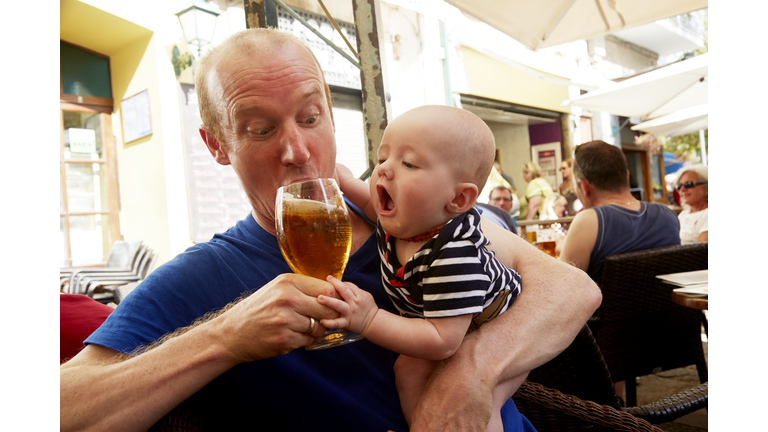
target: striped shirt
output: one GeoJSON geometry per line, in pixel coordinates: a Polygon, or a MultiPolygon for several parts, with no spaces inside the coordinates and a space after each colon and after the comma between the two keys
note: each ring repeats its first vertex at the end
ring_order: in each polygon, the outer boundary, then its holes
{"type": "Polygon", "coordinates": [[[521,291],[521,278],[517,272],[504,266],[486,246],[490,244],[480,229],[480,215],[475,208],[449,221],[439,234],[431,239],[403,266],[399,264],[394,248],[396,239],[385,232],[379,222],[377,226],[378,249],[380,254],[383,285],[400,314],[407,317],[432,318],[448,317],[473,314],[477,325],[490,320],[506,310],[521,291]],[[477,317],[483,318],[477,323],[477,317]]]}

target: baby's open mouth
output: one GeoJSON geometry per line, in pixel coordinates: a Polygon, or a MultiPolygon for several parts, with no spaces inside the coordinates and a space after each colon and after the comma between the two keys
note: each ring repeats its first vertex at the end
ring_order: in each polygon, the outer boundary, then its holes
{"type": "Polygon", "coordinates": [[[377,185],[377,191],[379,199],[379,203],[380,211],[390,211],[394,210],[395,206],[394,202],[384,187],[380,185],[377,185]]]}

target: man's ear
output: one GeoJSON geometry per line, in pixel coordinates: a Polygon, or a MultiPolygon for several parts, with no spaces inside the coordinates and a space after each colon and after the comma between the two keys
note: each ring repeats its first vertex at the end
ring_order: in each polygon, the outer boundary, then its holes
{"type": "Polygon", "coordinates": [[[467,182],[458,184],[455,188],[455,195],[452,201],[447,204],[445,208],[448,212],[456,214],[464,213],[474,206],[476,200],[479,192],[477,186],[472,183],[467,182]]]}
{"type": "Polygon", "coordinates": [[[576,179],[578,186],[581,187],[583,193],[585,197],[589,197],[591,195],[592,189],[591,185],[588,180],[584,179],[576,179]]]}
{"type": "Polygon", "coordinates": [[[212,134],[208,132],[203,128],[200,128],[199,131],[202,139],[206,145],[209,151],[218,164],[225,165],[230,165],[230,161],[228,156],[216,138],[214,138],[212,134]]]}

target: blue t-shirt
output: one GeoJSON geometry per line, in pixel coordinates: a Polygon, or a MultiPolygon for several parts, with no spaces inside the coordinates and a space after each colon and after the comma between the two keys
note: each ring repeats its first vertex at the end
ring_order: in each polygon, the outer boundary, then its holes
{"type": "Polygon", "coordinates": [[[612,205],[593,207],[598,217],[598,234],[591,255],[587,273],[596,283],[600,284],[604,261],[607,256],[668,246],[680,245],[679,230],[679,222],[675,213],[665,206],[657,203],[648,203],[641,201],[641,207],[639,211],[635,211],[612,205]]]}
{"type": "MultiPolygon", "coordinates": [[[[406,431],[408,427],[402,414],[394,378],[393,367],[397,354],[364,340],[351,344],[319,351],[294,350],[285,355],[238,365],[218,377],[190,398],[206,415],[212,430],[381,431],[406,431]]],[[[197,318],[223,307],[245,293],[253,292],[280,274],[291,272],[280,251],[276,238],[261,228],[250,215],[225,233],[215,235],[210,241],[193,246],[153,272],[118,306],[101,327],[84,342],[105,346],[127,354],[142,345],[149,344],[175,329],[189,325],[197,318]]],[[[350,257],[343,279],[371,292],[379,307],[397,314],[381,284],[375,233],[350,257]]],[[[510,400],[502,411],[505,430],[522,431],[534,430],[510,400]]]]}

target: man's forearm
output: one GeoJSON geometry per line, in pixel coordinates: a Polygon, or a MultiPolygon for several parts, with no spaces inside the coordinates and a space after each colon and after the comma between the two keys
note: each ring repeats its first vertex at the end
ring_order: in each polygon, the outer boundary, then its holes
{"type": "Polygon", "coordinates": [[[172,338],[154,349],[123,361],[114,357],[121,355],[110,349],[94,345],[88,346],[77,356],[62,366],[60,376],[60,430],[146,430],[165,414],[213,379],[236,364],[216,343],[208,326],[199,326],[178,337],[172,338]]]}
{"type": "Polygon", "coordinates": [[[522,293],[506,312],[467,337],[455,357],[460,360],[465,348],[477,367],[486,370],[497,383],[529,371],[552,359],[570,344],[584,324],[600,304],[601,296],[599,289],[585,273],[534,250],[534,256],[520,262],[517,269],[521,275],[523,283],[522,293]]]}

